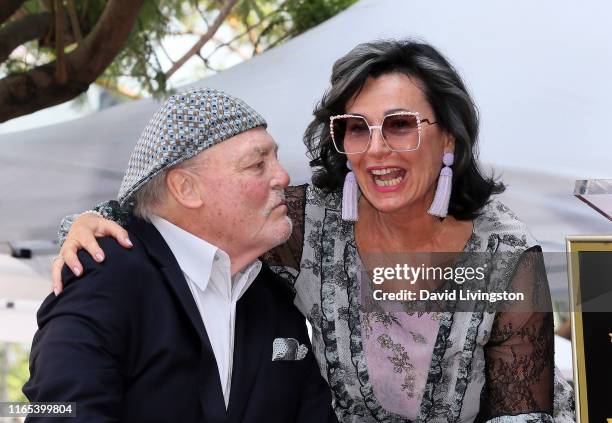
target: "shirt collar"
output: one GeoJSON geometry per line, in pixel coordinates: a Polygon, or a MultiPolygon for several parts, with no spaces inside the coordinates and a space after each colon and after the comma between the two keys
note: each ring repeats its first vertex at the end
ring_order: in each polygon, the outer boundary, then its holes
{"type": "MultiPolygon", "coordinates": [[[[223,250],[188,232],[159,216],[151,216],[151,222],[161,234],[177,261],[181,269],[196,285],[203,292],[208,286],[213,266],[220,268],[226,267],[228,275],[230,274],[230,259],[228,254],[223,250]]],[[[232,282],[241,281],[240,286],[235,286],[239,290],[238,299],[248,289],[258,274],[262,266],[260,261],[256,260],[232,278],[232,282]]]]}

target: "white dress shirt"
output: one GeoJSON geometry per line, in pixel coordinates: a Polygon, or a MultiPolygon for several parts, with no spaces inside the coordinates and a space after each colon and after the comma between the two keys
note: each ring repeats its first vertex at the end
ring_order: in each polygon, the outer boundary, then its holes
{"type": "Polygon", "coordinates": [[[212,346],[218,369],[226,407],[230,396],[234,346],[236,303],[253,282],[261,269],[262,263],[257,260],[231,278],[230,256],[222,250],[160,217],[155,216],[150,220],[164,239],[175,257],[183,273],[198,308],[212,346]]]}

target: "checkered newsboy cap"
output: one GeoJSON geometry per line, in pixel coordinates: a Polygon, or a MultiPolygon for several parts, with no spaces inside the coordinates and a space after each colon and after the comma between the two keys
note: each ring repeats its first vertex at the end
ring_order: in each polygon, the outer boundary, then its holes
{"type": "Polygon", "coordinates": [[[210,147],[241,133],[259,126],[267,127],[265,119],[245,102],[216,89],[206,88],[193,88],[169,97],[153,116],[144,129],[132,154],[118,194],[118,200],[122,206],[129,203],[134,193],[161,171],[190,158],[210,147]]]}

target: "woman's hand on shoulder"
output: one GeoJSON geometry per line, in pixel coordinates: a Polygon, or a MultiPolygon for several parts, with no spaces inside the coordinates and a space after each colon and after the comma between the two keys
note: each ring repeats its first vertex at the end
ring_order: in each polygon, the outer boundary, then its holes
{"type": "Polygon", "coordinates": [[[62,291],[63,285],[61,274],[63,266],[67,265],[76,276],[80,276],[83,271],[82,265],[76,255],[79,250],[84,249],[98,262],[102,262],[105,256],[96,239],[100,237],[110,236],[117,240],[119,244],[126,248],[130,248],[133,246],[129,238],[127,231],[115,222],[111,221],[92,213],[85,213],[78,217],[72,225],[70,230],[60,250],[59,254],[54,260],[52,264],[52,286],[53,292],[57,295],[62,291]]]}

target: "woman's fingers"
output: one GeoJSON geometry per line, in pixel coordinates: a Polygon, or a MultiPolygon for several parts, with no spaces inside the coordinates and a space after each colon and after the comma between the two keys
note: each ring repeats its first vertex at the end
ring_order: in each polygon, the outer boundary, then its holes
{"type": "Polygon", "coordinates": [[[57,256],[53,261],[51,270],[52,274],[52,289],[56,296],[63,290],[63,284],[61,278],[61,273],[64,265],[64,261],[61,256],[57,256]]]}
{"type": "Polygon", "coordinates": [[[100,223],[99,233],[103,236],[110,236],[114,238],[117,242],[125,248],[132,248],[133,245],[129,238],[128,233],[125,229],[115,222],[107,220],[100,223]]]}
{"type": "MultiPolygon", "coordinates": [[[[83,244],[75,238],[67,238],[60,250],[60,254],[67,265],[76,276],[80,276],[82,273],[82,266],[77,256],[77,253],[79,249],[83,248],[83,244]]],[[[87,235],[81,235],[79,239],[85,239],[87,244],[87,235]]],[[[95,238],[90,233],[89,237],[92,238],[95,244],[95,238]]]]}
{"type": "Polygon", "coordinates": [[[99,237],[110,236],[117,240],[119,244],[126,248],[132,248],[133,245],[129,238],[127,231],[115,222],[108,220],[92,214],[84,214],[75,221],[67,237],[60,250],[60,254],[54,261],[52,265],[52,273],[53,291],[57,296],[63,289],[63,283],[61,279],[61,274],[64,264],[69,267],[74,274],[78,277],[83,273],[83,268],[78,258],[77,254],[80,249],[86,250],[93,258],[96,262],[102,262],[105,258],[104,252],[100,247],[96,238],[99,237]]]}

